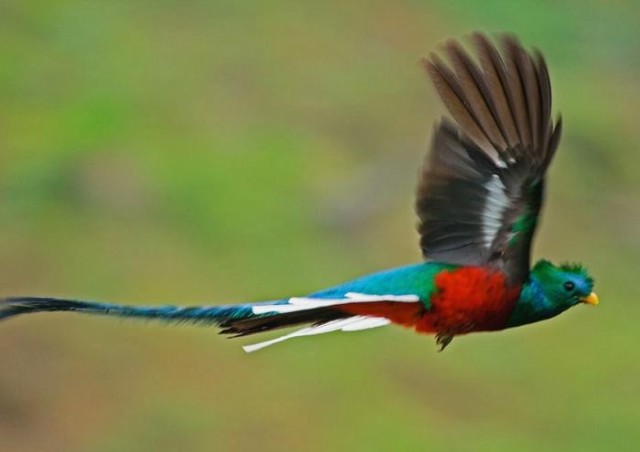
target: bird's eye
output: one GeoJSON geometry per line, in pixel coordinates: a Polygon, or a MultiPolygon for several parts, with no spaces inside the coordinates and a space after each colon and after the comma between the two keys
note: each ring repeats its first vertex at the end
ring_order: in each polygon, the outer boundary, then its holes
{"type": "Polygon", "coordinates": [[[564,283],[564,289],[569,292],[574,290],[575,286],[575,283],[571,281],[568,281],[564,283]]]}

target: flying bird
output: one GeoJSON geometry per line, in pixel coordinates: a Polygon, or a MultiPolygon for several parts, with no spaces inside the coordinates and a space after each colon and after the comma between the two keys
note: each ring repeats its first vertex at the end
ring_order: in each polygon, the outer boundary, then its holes
{"type": "Polygon", "coordinates": [[[338,331],[355,331],[395,324],[434,336],[441,351],[457,336],[474,332],[497,331],[549,319],[578,304],[598,305],[598,298],[593,291],[594,281],[584,266],[577,264],[554,265],[549,260],[540,260],[531,267],[531,246],[543,201],[546,173],[558,146],[561,133],[561,118],[553,120],[551,112],[552,96],[547,64],[539,51],[526,51],[514,36],[504,35],[493,40],[480,33],[470,35],[467,49],[457,39],[444,42],[440,53],[433,53],[421,62],[451,117],[442,119],[435,125],[431,145],[418,182],[416,207],[423,262],[379,272],[304,296],[247,304],[189,307],[169,306],[147,307],[45,297],[13,297],[0,300],[0,320],[37,312],[74,312],[95,315],[158,320],[170,323],[188,323],[221,327],[221,333],[235,337],[251,335],[285,327],[303,326],[288,334],[243,348],[249,352],[292,338],[338,331]]]}

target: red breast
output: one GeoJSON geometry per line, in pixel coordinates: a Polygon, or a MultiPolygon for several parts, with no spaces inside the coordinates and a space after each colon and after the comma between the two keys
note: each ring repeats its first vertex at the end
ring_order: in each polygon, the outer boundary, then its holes
{"type": "Polygon", "coordinates": [[[504,273],[481,267],[463,267],[450,271],[443,271],[436,276],[435,283],[437,290],[431,298],[431,308],[420,320],[415,327],[418,332],[435,332],[447,334],[462,334],[473,331],[485,331],[498,330],[504,328],[519,296],[520,287],[507,286],[504,273]]]}

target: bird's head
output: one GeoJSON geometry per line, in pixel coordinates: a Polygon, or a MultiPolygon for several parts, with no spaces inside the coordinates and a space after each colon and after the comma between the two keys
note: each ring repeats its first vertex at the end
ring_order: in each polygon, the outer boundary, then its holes
{"type": "Polygon", "coordinates": [[[591,305],[597,305],[599,301],[597,296],[593,291],[594,281],[585,267],[579,264],[564,264],[557,266],[546,260],[539,260],[531,271],[531,278],[537,282],[547,301],[557,306],[565,309],[578,304],[583,303],[591,305]]]}
{"type": "Polygon", "coordinates": [[[576,264],[564,264],[557,266],[546,260],[539,260],[530,272],[529,281],[524,285],[517,303],[509,321],[509,326],[517,326],[551,318],[580,303],[598,305],[598,297],[593,291],[594,281],[584,266],[576,264]]]}

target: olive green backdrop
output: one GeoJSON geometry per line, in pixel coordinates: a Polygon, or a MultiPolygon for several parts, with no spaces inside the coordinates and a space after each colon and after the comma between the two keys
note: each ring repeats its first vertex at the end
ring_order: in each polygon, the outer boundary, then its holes
{"type": "Polygon", "coordinates": [[[597,309],[581,306],[550,322],[505,332],[457,338],[445,353],[437,354],[432,339],[396,328],[301,339],[248,356],[239,346],[252,340],[226,340],[207,328],[173,327],[58,314],[22,318],[0,325],[0,443],[4,451],[423,450],[629,450],[640,441],[640,280],[637,267],[640,254],[640,7],[634,1],[404,1],[400,2],[200,1],[8,1],[0,3],[0,294],[52,295],[138,303],[229,303],[303,294],[371,271],[420,260],[412,205],[415,180],[434,121],[444,112],[417,63],[443,39],[476,30],[513,32],[545,53],[553,79],[555,110],[564,113],[565,135],[551,173],[546,209],[534,256],[587,263],[594,275],[601,304],[597,309]]]}

